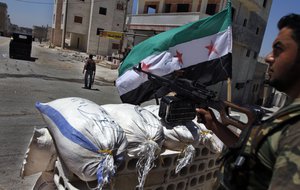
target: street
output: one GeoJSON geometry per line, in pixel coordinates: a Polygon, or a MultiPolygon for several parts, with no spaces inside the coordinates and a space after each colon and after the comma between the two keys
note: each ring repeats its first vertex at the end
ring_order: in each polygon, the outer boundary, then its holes
{"type": "Polygon", "coordinates": [[[97,68],[95,83],[91,90],[83,89],[83,76],[82,71],[84,62],[78,58],[76,53],[70,51],[64,50],[51,49],[34,41],[31,56],[33,61],[10,59],[8,55],[9,38],[0,37],[0,84],[1,88],[0,95],[0,155],[0,190],[11,190],[22,189],[26,190],[31,188],[37,176],[28,177],[21,179],[19,175],[24,155],[31,137],[34,128],[44,127],[45,123],[35,107],[35,102],[48,102],[59,98],[68,97],[80,97],[88,99],[100,105],[111,103],[121,103],[119,96],[113,84],[113,82],[117,75],[117,70],[105,69],[98,65],[97,68]]]}

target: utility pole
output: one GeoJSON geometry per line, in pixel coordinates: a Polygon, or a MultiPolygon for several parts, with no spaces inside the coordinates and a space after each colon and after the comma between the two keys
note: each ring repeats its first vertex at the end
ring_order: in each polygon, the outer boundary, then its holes
{"type": "Polygon", "coordinates": [[[65,13],[64,18],[65,16],[64,22],[63,35],[62,42],[61,46],[63,50],[65,47],[65,43],[66,33],[67,23],[67,19],[68,13],[67,15],[68,11],[68,0],[66,0],[65,13]]]}
{"type": "Polygon", "coordinates": [[[125,35],[127,30],[126,27],[127,12],[128,10],[127,11],[128,7],[128,2],[131,0],[125,0],[124,16],[123,24],[123,28],[122,31],[123,29],[123,34],[120,44],[120,53],[122,53],[122,50],[124,42],[125,35]]]}

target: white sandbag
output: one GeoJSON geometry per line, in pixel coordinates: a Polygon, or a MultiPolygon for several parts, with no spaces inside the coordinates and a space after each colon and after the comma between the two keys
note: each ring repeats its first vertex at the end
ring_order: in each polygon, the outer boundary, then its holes
{"type": "Polygon", "coordinates": [[[103,108],[93,102],[82,98],[72,97],[66,98],[58,99],[48,103],[36,103],[36,107],[42,114],[49,128],[49,130],[55,142],[59,156],[64,162],[70,171],[77,175],[82,180],[87,181],[98,180],[98,189],[102,189],[105,184],[110,182],[110,178],[115,174],[116,164],[125,158],[124,154],[126,150],[127,142],[123,129],[107,114],[103,108]]]}
{"type": "Polygon", "coordinates": [[[159,105],[151,105],[143,107],[158,117],[164,127],[164,131],[165,137],[164,145],[167,149],[179,151],[183,151],[183,150],[187,145],[191,145],[196,146],[199,144],[199,136],[200,130],[197,125],[195,125],[193,121],[186,122],[183,126],[183,124],[169,124],[164,122],[159,118],[158,113],[159,109],[159,105]]]}
{"type": "MultiPolygon", "coordinates": [[[[189,144],[195,146],[197,146],[199,143],[204,145],[206,147],[211,151],[215,153],[219,153],[222,151],[223,145],[222,141],[210,130],[207,129],[203,123],[199,123],[197,122],[197,118],[196,118],[192,121],[188,122],[184,125],[173,125],[167,124],[162,122],[162,123],[164,127],[165,139],[164,146],[169,149],[174,150],[183,150],[186,145],[189,144]]],[[[150,105],[143,107],[158,117],[159,105],[150,105]]]]}
{"type": "Polygon", "coordinates": [[[199,135],[201,131],[193,121],[189,121],[184,124],[178,125],[173,125],[163,123],[164,127],[165,141],[164,146],[168,149],[172,150],[181,151],[188,145],[198,146],[200,142],[200,135],[199,135]]]}
{"type": "Polygon", "coordinates": [[[137,168],[139,175],[138,179],[139,181],[139,189],[142,189],[147,175],[154,165],[154,161],[159,154],[164,140],[163,128],[159,120],[150,112],[139,106],[128,104],[110,104],[106,105],[101,105],[125,131],[128,142],[128,154],[139,158],[137,164],[137,168]]]}
{"type": "Polygon", "coordinates": [[[192,121],[201,129],[200,136],[200,143],[202,144],[212,152],[215,153],[221,153],[224,146],[224,144],[212,131],[207,129],[203,123],[197,123],[196,119],[192,121]]]}
{"type": "Polygon", "coordinates": [[[199,133],[201,132],[197,125],[195,125],[193,121],[186,122],[183,126],[183,124],[169,124],[162,121],[158,115],[159,109],[159,105],[149,105],[144,107],[146,109],[158,117],[162,123],[165,136],[165,140],[163,146],[170,150],[181,151],[182,153],[179,157],[176,164],[175,173],[177,173],[184,167],[190,164],[193,160],[195,154],[195,150],[194,146],[196,146],[200,143],[199,139],[200,137],[199,133]]]}
{"type": "Polygon", "coordinates": [[[54,169],[55,165],[54,166],[55,162],[57,156],[54,144],[51,136],[47,128],[36,129],[36,127],[33,132],[33,135],[30,141],[27,151],[26,151],[21,170],[21,177],[29,176],[40,172],[44,172],[51,171],[54,169]]]}

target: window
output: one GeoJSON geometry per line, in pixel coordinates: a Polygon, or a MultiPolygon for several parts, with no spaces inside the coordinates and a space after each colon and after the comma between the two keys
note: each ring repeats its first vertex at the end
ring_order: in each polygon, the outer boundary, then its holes
{"type": "Polygon", "coordinates": [[[157,9],[156,5],[148,5],[147,8],[147,14],[153,14],[157,12],[156,9],[157,9]]]}
{"type": "Polygon", "coordinates": [[[263,7],[266,8],[267,0],[264,0],[263,3],[263,7]]]}
{"type": "Polygon", "coordinates": [[[232,8],[232,16],[231,14],[232,18],[231,18],[233,22],[235,15],[235,8],[232,8]]]}
{"type": "Polygon", "coordinates": [[[124,10],[124,4],[120,2],[118,2],[117,5],[116,9],[119,10],[124,10]]]}
{"type": "Polygon", "coordinates": [[[96,35],[100,35],[100,32],[104,30],[103,28],[97,28],[96,35]]]}
{"type": "Polygon", "coordinates": [[[119,49],[120,45],[121,44],[116,43],[112,43],[112,49],[119,49]]]}
{"type": "Polygon", "coordinates": [[[62,14],[61,16],[61,20],[62,22],[64,18],[64,14],[62,14]]]}
{"type": "Polygon", "coordinates": [[[165,11],[163,12],[167,13],[170,13],[171,11],[171,4],[165,4],[165,11]]]}
{"type": "Polygon", "coordinates": [[[256,35],[260,34],[259,33],[259,27],[257,27],[256,30],[256,35]]]}
{"type": "Polygon", "coordinates": [[[177,4],[177,12],[189,12],[189,4],[177,4]]]}
{"type": "Polygon", "coordinates": [[[56,20],[55,16],[56,16],[54,13],[53,18],[53,25],[55,22],[55,18],[56,20]]]}
{"type": "Polygon", "coordinates": [[[218,5],[214,4],[207,4],[206,13],[206,14],[211,15],[215,14],[216,12],[216,6],[218,5]]]}
{"type": "Polygon", "coordinates": [[[247,19],[244,19],[243,26],[246,27],[247,25],[247,19]]]}
{"type": "Polygon", "coordinates": [[[99,14],[106,15],[107,11],[107,9],[103,7],[100,7],[99,10],[99,14]]]}
{"type": "Polygon", "coordinates": [[[257,59],[258,53],[256,52],[254,52],[253,58],[256,59],[257,59]]]}
{"type": "Polygon", "coordinates": [[[74,18],[74,22],[76,23],[80,23],[81,25],[82,21],[82,17],[76,16],[74,18]]]}
{"type": "Polygon", "coordinates": [[[246,53],[246,56],[249,57],[250,57],[251,50],[250,52],[249,48],[246,53]]]}

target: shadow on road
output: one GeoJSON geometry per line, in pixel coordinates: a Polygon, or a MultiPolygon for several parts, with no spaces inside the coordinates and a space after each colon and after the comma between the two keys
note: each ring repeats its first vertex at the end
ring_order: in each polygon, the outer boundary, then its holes
{"type": "Polygon", "coordinates": [[[90,89],[86,87],[81,87],[84,89],[96,91],[100,91],[100,90],[96,88],[94,89],[92,88],[90,89]]]}
{"type": "Polygon", "coordinates": [[[10,57],[11,59],[15,59],[29,61],[34,62],[39,58],[32,57],[28,57],[30,58],[26,57],[19,56],[17,57],[10,57]]]}

